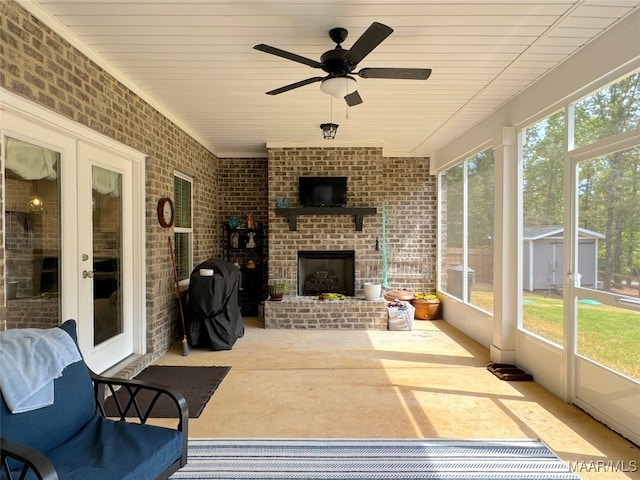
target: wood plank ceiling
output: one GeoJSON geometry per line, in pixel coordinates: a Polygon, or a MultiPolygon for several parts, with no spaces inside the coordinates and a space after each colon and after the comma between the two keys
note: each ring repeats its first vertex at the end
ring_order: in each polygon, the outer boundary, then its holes
{"type": "Polygon", "coordinates": [[[187,0],[41,0],[23,3],[25,7],[48,17],[84,46],[109,72],[116,73],[132,88],[222,158],[265,156],[267,142],[336,146],[381,143],[387,155],[419,157],[431,155],[640,6],[640,0],[404,0],[400,3],[389,0],[187,0]],[[345,27],[350,33],[343,45],[347,50],[374,20],[390,26],[395,31],[358,65],[358,69],[369,67],[409,67],[434,69],[428,81],[368,79],[358,78],[358,90],[365,103],[348,109],[343,101],[321,93],[318,82],[275,96],[265,95],[266,91],[323,73],[319,70],[252,49],[261,42],[316,60],[335,46],[327,34],[332,27],[345,27]],[[340,125],[335,142],[322,140],[319,124],[331,121],[340,125]]]}

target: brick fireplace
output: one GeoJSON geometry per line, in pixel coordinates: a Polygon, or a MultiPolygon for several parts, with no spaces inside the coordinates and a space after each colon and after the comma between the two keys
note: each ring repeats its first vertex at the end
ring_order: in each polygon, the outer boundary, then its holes
{"type": "Polygon", "coordinates": [[[339,293],[348,296],[354,296],[355,288],[354,261],[354,250],[304,250],[298,252],[297,290],[297,294],[301,296],[310,295],[316,295],[322,293],[339,293]]]}
{"type": "MultiPolygon", "coordinates": [[[[277,147],[268,145],[269,230],[268,275],[269,283],[285,281],[298,291],[298,295],[286,295],[283,302],[265,302],[265,325],[269,328],[386,328],[386,301],[364,301],[364,282],[382,282],[382,251],[376,248],[382,238],[383,209],[386,217],[388,288],[435,289],[436,237],[436,216],[435,177],[429,175],[429,161],[424,158],[397,158],[383,157],[381,147],[318,148],[312,147],[277,147]],[[319,301],[308,295],[302,295],[298,275],[299,252],[336,252],[353,251],[353,290],[345,301],[319,301]],[[362,217],[361,231],[354,215],[341,213],[299,215],[293,223],[284,216],[276,214],[277,199],[288,198],[290,207],[298,207],[298,180],[299,176],[346,176],[348,180],[348,207],[374,209],[376,213],[362,217]]],[[[321,276],[328,270],[317,266],[321,276]]]]}

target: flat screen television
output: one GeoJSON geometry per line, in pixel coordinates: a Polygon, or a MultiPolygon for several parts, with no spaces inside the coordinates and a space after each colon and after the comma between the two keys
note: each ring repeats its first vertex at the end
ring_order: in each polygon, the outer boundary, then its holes
{"type": "Polygon", "coordinates": [[[333,207],[346,206],[347,202],[347,177],[301,177],[299,179],[299,204],[304,207],[310,207],[329,206],[333,207]]]}

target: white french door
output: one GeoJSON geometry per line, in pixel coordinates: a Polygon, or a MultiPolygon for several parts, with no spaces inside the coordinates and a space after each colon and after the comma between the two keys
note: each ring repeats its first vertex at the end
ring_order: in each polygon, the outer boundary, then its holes
{"type": "Polygon", "coordinates": [[[132,292],[133,279],[132,186],[132,163],[113,153],[84,142],[79,142],[78,153],[78,198],[83,200],[78,203],[78,254],[79,316],[84,323],[79,335],[79,342],[87,362],[95,371],[103,371],[132,354],[134,350],[132,292]]]}
{"type": "Polygon", "coordinates": [[[579,406],[636,443],[640,443],[640,352],[637,341],[640,336],[640,288],[638,272],[629,272],[621,260],[628,236],[634,234],[634,223],[627,220],[636,218],[640,205],[632,190],[626,190],[629,178],[624,183],[620,175],[628,175],[628,165],[636,165],[640,147],[633,146],[637,139],[630,138],[621,143],[616,151],[583,150],[572,157],[572,179],[573,189],[571,215],[572,266],[569,270],[568,325],[572,332],[567,350],[572,360],[568,366],[573,386],[572,401],[579,406]],[[605,205],[606,221],[598,224],[607,226],[604,232],[590,232],[598,238],[597,243],[585,244],[579,242],[579,229],[588,229],[595,211],[601,214],[602,208],[595,209],[597,205],[605,205]]]}
{"type": "MultiPolygon", "coordinates": [[[[92,370],[102,373],[130,355],[145,353],[145,260],[144,155],[11,93],[0,89],[0,134],[6,151],[7,139],[16,140],[23,149],[42,151],[54,167],[56,182],[22,178],[18,167],[5,175],[5,182],[12,182],[15,191],[41,188],[40,195],[47,194],[43,212],[24,213],[18,196],[11,214],[15,225],[47,225],[42,246],[34,247],[33,254],[40,258],[44,247],[57,272],[51,272],[58,280],[55,291],[49,289],[43,294],[35,292],[32,300],[59,298],[59,324],[68,319],[76,319],[78,326],[78,342],[85,361],[92,370]],[[24,217],[36,220],[18,222],[24,217]]],[[[32,279],[19,277],[16,282],[21,286],[17,293],[18,301],[31,294],[31,290],[20,285],[31,285],[32,279]]],[[[26,158],[16,158],[15,165],[25,162],[26,158]]],[[[34,274],[33,284],[42,277],[34,274]]],[[[24,155],[14,148],[13,155],[24,155]]]]}

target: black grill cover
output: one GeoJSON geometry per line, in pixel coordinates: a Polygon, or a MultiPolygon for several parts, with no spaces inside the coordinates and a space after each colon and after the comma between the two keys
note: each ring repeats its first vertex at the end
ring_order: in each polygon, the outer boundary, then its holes
{"type": "Polygon", "coordinates": [[[244,329],[238,298],[241,273],[232,263],[217,259],[209,259],[196,267],[191,274],[185,320],[189,345],[206,347],[212,350],[230,350],[237,339],[243,335],[244,329]],[[200,276],[200,269],[213,269],[213,276],[200,276]]]}

